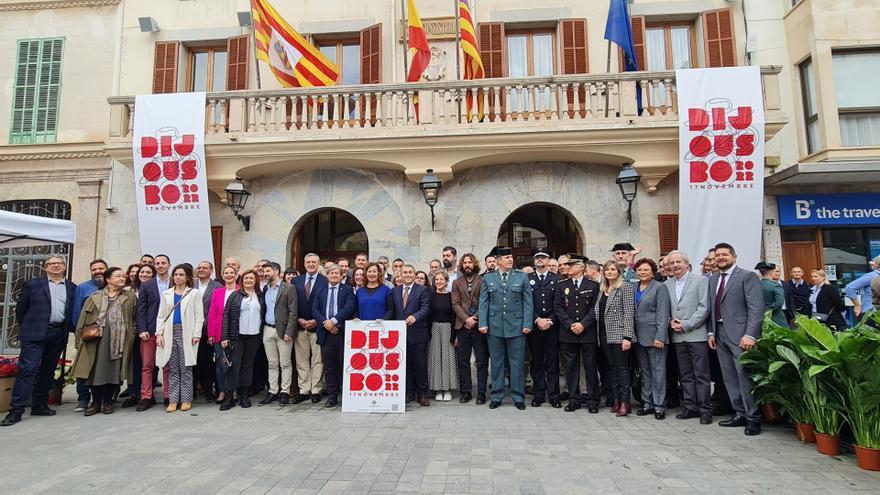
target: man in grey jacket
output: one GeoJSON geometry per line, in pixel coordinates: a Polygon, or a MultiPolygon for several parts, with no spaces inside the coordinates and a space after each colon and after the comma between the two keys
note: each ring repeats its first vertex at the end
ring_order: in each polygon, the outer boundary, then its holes
{"type": "Polygon", "coordinates": [[[739,358],[742,353],[754,347],[756,341],[761,335],[764,306],[761,283],[756,273],[736,267],[736,251],[730,244],[720,243],[715,246],[715,260],[718,273],[713,274],[709,282],[710,313],[708,345],[717,350],[723,377],[735,414],[728,420],[719,422],[719,426],[732,427],[745,426],[745,434],[750,436],[761,434],[760,413],[751,393],[751,381],[739,358]]]}
{"type": "Polygon", "coordinates": [[[669,253],[666,257],[667,265],[673,276],[665,282],[671,301],[671,338],[678,362],[681,386],[684,400],[684,408],[675,418],[682,420],[700,417],[700,424],[707,425],[712,423],[712,409],[710,400],[711,386],[707,329],[707,319],[709,314],[708,297],[708,278],[690,272],[688,254],[676,250],[669,253]]]}

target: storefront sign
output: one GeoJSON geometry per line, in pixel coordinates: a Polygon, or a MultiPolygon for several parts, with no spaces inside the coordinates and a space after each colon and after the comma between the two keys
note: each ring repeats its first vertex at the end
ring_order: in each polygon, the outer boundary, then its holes
{"type": "Polygon", "coordinates": [[[200,260],[213,260],[204,144],[205,124],[205,93],[173,93],[169,94],[143,95],[136,97],[133,135],[133,157],[141,252],[153,254],[167,254],[174,265],[186,262],[196,265],[200,260]]]}
{"type": "Polygon", "coordinates": [[[680,188],[679,197],[679,248],[700,260],[716,243],[725,242],[732,244],[737,251],[739,266],[754,266],[760,257],[763,211],[764,154],[765,123],[760,68],[744,67],[680,70],[675,72],[679,105],[680,188]]]}
{"type": "Polygon", "coordinates": [[[822,226],[845,225],[880,225],[880,193],[853,193],[851,194],[808,194],[786,195],[778,196],[778,206],[780,225],[785,226],[822,226]]]}
{"type": "Polygon", "coordinates": [[[343,381],[342,412],[382,412],[401,413],[405,412],[406,377],[406,326],[404,321],[347,321],[343,368],[344,372],[343,381]]]}

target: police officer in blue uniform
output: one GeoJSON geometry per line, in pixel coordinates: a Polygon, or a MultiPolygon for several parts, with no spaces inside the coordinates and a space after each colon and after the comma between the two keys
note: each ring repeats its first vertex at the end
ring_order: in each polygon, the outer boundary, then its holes
{"type": "Polygon", "coordinates": [[[486,273],[480,291],[479,316],[480,332],[488,335],[488,344],[491,360],[491,377],[492,384],[490,408],[495,409],[500,406],[504,396],[504,363],[509,361],[510,373],[510,394],[515,406],[519,410],[525,410],[524,377],[524,359],[526,343],[526,335],[532,332],[533,308],[532,290],[527,275],[514,267],[512,248],[507,247],[496,247],[497,268],[494,272],[486,273]]]}
{"type": "Polygon", "coordinates": [[[538,408],[547,399],[553,408],[561,408],[559,380],[559,338],[558,327],[554,309],[556,289],[560,279],[558,274],[549,271],[548,263],[550,256],[548,250],[537,248],[532,251],[535,271],[527,276],[532,289],[534,312],[533,331],[526,336],[531,356],[531,372],[534,398],[531,405],[538,408]]]}

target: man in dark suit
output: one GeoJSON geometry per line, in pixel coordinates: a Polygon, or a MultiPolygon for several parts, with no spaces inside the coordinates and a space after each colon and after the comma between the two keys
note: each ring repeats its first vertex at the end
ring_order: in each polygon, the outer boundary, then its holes
{"type": "Polygon", "coordinates": [[[556,292],[560,276],[549,271],[548,263],[551,256],[545,249],[534,249],[533,254],[535,272],[528,274],[529,282],[532,288],[535,329],[526,336],[531,356],[531,370],[534,398],[531,405],[538,408],[547,399],[554,408],[561,408],[559,385],[559,329],[554,309],[556,292]]]}
{"type": "Polygon", "coordinates": [[[51,256],[43,263],[47,277],[38,277],[26,282],[21,292],[15,309],[20,328],[19,338],[21,343],[18,371],[12,393],[11,409],[0,425],[9,426],[19,422],[30,398],[32,416],[51,416],[56,414],[48,405],[48,396],[58,361],[67,343],[68,333],[75,328],[76,322],[72,322],[72,310],[76,285],[65,279],[66,263],[63,257],[51,256]]]}
{"type": "Polygon", "coordinates": [[[420,406],[429,406],[428,393],[428,372],[427,368],[429,333],[427,322],[430,310],[430,295],[427,288],[419,284],[415,284],[415,268],[409,264],[405,264],[401,272],[402,284],[392,289],[392,297],[394,305],[393,320],[404,320],[407,326],[407,376],[412,376],[414,380],[414,392],[420,406]]]}
{"type": "Polygon", "coordinates": [[[356,298],[353,289],[350,285],[341,283],[342,272],[338,265],[332,264],[325,270],[328,281],[327,286],[317,290],[313,298],[312,314],[319,323],[317,331],[317,341],[322,350],[325,390],[328,397],[324,407],[332,408],[338,406],[338,396],[342,389],[343,377],[343,365],[345,334],[345,321],[354,317],[357,309],[356,298]]]}
{"type": "Polygon", "coordinates": [[[587,259],[583,256],[571,253],[566,260],[568,279],[560,283],[556,291],[554,308],[560,326],[559,337],[564,365],[564,370],[570,401],[564,410],[571,412],[581,408],[580,374],[581,364],[584,368],[587,385],[585,406],[590,414],[598,414],[599,396],[598,361],[597,357],[598,349],[597,326],[594,307],[599,295],[599,284],[585,276],[584,271],[587,259]]]}
{"type": "Polygon", "coordinates": [[[139,340],[141,359],[141,381],[140,400],[136,408],[139,413],[146,410],[156,403],[153,397],[154,376],[157,344],[155,335],[158,312],[162,292],[170,286],[170,259],[165,255],[157,255],[154,260],[154,266],[156,270],[156,277],[142,284],[138,297],[136,312],[136,330],[139,340]]]}
{"type": "Polygon", "coordinates": [[[198,345],[197,362],[193,375],[194,383],[194,395],[200,383],[205,399],[209,402],[213,402],[216,398],[213,392],[215,378],[214,345],[208,342],[207,329],[207,317],[213,292],[216,288],[220,288],[224,285],[213,278],[214,272],[213,264],[209,261],[203,260],[197,264],[195,271],[196,279],[193,286],[200,292],[203,302],[203,314],[206,315],[202,330],[202,335],[198,345]]]}
{"type": "Polygon", "coordinates": [[[735,414],[732,418],[719,422],[719,426],[732,427],[745,426],[745,435],[757,435],[761,433],[760,412],[751,393],[751,381],[739,358],[742,353],[753,348],[761,334],[764,306],[761,283],[756,273],[744,270],[736,265],[736,252],[730,244],[720,243],[715,246],[715,263],[719,272],[712,275],[709,284],[710,311],[708,344],[710,348],[717,349],[722,374],[735,414]]]}
{"type": "Polygon", "coordinates": [[[292,400],[295,405],[311,398],[312,403],[320,403],[323,384],[323,365],[320,347],[317,342],[317,331],[319,324],[312,313],[314,293],[327,287],[327,277],[318,273],[320,259],[317,254],[311,253],[305,255],[304,262],[306,273],[294,278],[293,283],[297,290],[298,304],[298,329],[294,342],[294,351],[296,363],[299,392],[292,400]]]}
{"type": "Polygon", "coordinates": [[[787,316],[789,320],[793,320],[796,314],[800,314],[808,316],[812,315],[812,306],[810,302],[811,284],[804,280],[804,270],[800,267],[795,267],[791,269],[791,279],[785,282],[783,286],[785,294],[786,310],[787,316]]]}

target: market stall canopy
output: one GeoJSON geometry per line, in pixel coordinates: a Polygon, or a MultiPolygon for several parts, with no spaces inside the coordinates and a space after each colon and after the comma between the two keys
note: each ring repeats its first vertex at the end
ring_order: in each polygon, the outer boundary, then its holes
{"type": "Polygon", "coordinates": [[[4,211],[0,211],[0,248],[24,246],[48,243],[75,243],[76,233],[76,225],[71,221],[4,211]]]}

